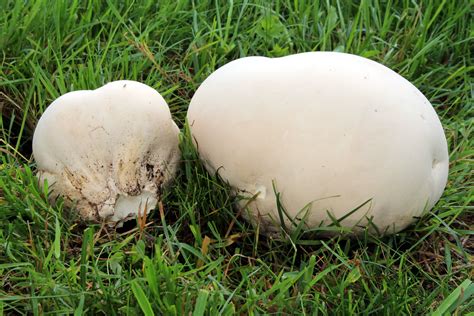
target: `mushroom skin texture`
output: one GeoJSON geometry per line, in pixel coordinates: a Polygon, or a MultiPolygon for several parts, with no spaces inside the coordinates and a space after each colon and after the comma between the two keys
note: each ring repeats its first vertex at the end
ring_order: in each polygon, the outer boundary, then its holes
{"type": "Polygon", "coordinates": [[[351,54],[328,52],[310,52],[278,58],[248,57],[232,61],[211,74],[197,90],[190,103],[187,119],[200,156],[210,173],[216,173],[231,185],[242,199],[238,202],[238,207],[247,209],[243,213],[252,223],[260,225],[260,230],[269,234],[279,232],[282,224],[277,207],[276,191],[280,195],[279,199],[288,215],[283,222],[289,230],[294,226],[288,217],[292,218],[296,224],[303,219],[306,228],[334,225],[332,218],[340,219],[349,214],[339,223],[353,234],[360,234],[368,227],[370,231],[383,235],[398,232],[412,223],[439,200],[447,181],[449,159],[445,135],[438,116],[425,96],[406,79],[379,63],[351,54]],[[349,213],[363,204],[356,212],[349,213]]]}
{"type": "Polygon", "coordinates": [[[170,182],[176,171],[180,157],[178,142],[179,129],[172,119],[167,103],[157,91],[142,83],[124,80],[109,83],[95,90],[84,90],[67,93],[58,98],[45,110],[38,123],[33,136],[33,154],[37,164],[39,181],[42,187],[47,179],[51,200],[63,195],[66,206],[76,208],[83,219],[95,221],[105,221],[112,225],[117,224],[134,217],[139,213],[148,212],[156,206],[161,188],[170,182]]]}

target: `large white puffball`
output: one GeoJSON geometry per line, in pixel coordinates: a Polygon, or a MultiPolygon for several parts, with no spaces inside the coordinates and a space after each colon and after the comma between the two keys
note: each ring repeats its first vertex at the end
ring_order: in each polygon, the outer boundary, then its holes
{"type": "Polygon", "coordinates": [[[53,199],[59,195],[64,197],[67,205],[76,208],[84,219],[106,221],[110,224],[120,223],[141,213],[148,212],[157,205],[160,189],[172,179],[177,167],[180,156],[178,145],[179,129],[173,121],[167,104],[158,92],[145,84],[133,81],[115,81],[95,90],[86,90],[67,93],[54,101],[46,110],[40,118],[33,137],[33,153],[37,164],[40,186],[47,182],[53,199]]]}
{"type": "Polygon", "coordinates": [[[289,229],[303,219],[307,229],[335,224],[334,218],[343,219],[340,224],[358,234],[366,227],[377,227],[381,234],[394,233],[406,227],[424,212],[432,208],[441,196],[446,184],[448,172],[448,156],[446,139],[439,119],[430,103],[422,93],[408,81],[387,67],[368,59],[348,54],[328,52],[312,52],[279,58],[247,57],[229,63],[216,71],[205,80],[193,96],[188,113],[188,121],[200,155],[211,173],[218,172],[240,195],[254,200],[241,200],[239,204],[253,223],[260,223],[262,230],[269,232],[278,231],[281,223],[275,191],[279,192],[281,204],[294,223],[285,217],[285,224],[289,229]],[[361,204],[365,204],[350,216],[344,217],[361,204]]]}

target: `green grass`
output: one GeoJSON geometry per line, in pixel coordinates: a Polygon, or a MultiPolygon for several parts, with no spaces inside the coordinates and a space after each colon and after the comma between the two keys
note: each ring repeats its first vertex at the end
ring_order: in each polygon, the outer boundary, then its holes
{"type": "Polygon", "coordinates": [[[235,314],[375,315],[466,313],[474,310],[472,277],[474,267],[473,161],[473,27],[470,1],[410,1],[406,0],[320,1],[291,0],[272,1],[158,1],[79,1],[18,1],[0,0],[0,106],[1,110],[0,225],[0,314],[108,314],[226,315],[235,314]],[[124,229],[113,231],[101,226],[81,224],[60,204],[50,207],[34,176],[35,166],[31,154],[31,139],[37,120],[46,107],[58,96],[72,90],[96,88],[110,81],[122,79],[139,80],[158,90],[169,104],[174,118],[182,128],[190,98],[201,82],[215,69],[236,58],[252,55],[277,56],[314,50],[333,50],[359,54],[387,65],[414,83],[429,99],[441,118],[449,144],[450,162],[449,182],[443,197],[431,212],[415,225],[397,235],[381,238],[366,236],[357,239],[300,237],[289,240],[265,238],[235,213],[229,189],[225,184],[205,172],[185,132],[182,138],[183,162],[177,181],[165,194],[161,211],[155,210],[144,227],[132,222],[124,229]]]}

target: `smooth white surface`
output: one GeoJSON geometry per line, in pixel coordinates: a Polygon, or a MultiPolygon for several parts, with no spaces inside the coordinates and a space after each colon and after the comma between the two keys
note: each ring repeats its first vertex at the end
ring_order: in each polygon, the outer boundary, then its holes
{"type": "MultiPolygon", "coordinates": [[[[442,194],[447,180],[448,168],[448,156],[446,140],[441,124],[432,106],[419,90],[404,78],[382,65],[367,59],[349,54],[326,52],[313,52],[278,58],[251,57],[239,59],[220,68],[205,80],[193,96],[188,112],[188,120],[200,154],[211,174],[217,171],[242,195],[249,197],[259,192],[255,201],[248,205],[252,222],[263,221],[262,228],[272,232],[278,229],[279,221],[272,181],[281,195],[282,203],[292,218],[303,216],[299,212],[309,203],[309,215],[306,221],[307,227],[332,224],[327,211],[340,218],[367,200],[372,200],[341,223],[356,232],[367,225],[368,216],[383,234],[399,231],[411,223],[426,210],[431,209],[442,194]]],[[[248,201],[241,201],[239,205],[244,206],[248,201]]]]}
{"type": "Polygon", "coordinates": [[[178,144],[179,129],[173,121],[167,104],[158,92],[144,84],[132,81],[115,81],[95,90],[89,90],[70,92],[55,100],[46,110],[38,122],[33,139],[33,152],[38,168],[41,185],[46,179],[52,191],[51,197],[64,196],[69,205],[75,205],[83,218],[96,220],[104,219],[112,223],[125,219],[135,214],[147,204],[148,211],[156,206],[160,186],[166,184],[174,176],[180,155],[178,144]]]}

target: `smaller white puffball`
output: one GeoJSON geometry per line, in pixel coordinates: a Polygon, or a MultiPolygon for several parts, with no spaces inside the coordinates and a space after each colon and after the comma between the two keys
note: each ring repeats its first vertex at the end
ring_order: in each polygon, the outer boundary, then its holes
{"type": "Polygon", "coordinates": [[[156,206],[161,188],[170,182],[176,171],[180,156],[178,141],[179,129],[172,119],[167,103],[157,91],[142,83],[124,80],[109,83],[98,89],[70,92],[56,99],[45,111],[38,122],[33,138],[33,154],[37,164],[40,186],[46,179],[49,186],[51,200],[63,195],[67,206],[76,208],[83,219],[107,222],[113,224],[134,217],[140,212],[148,212],[156,206]]]}

